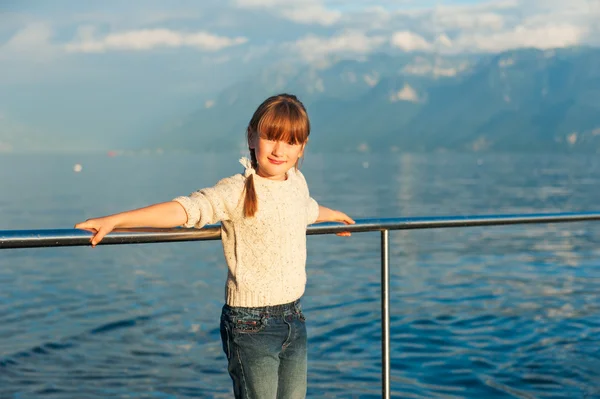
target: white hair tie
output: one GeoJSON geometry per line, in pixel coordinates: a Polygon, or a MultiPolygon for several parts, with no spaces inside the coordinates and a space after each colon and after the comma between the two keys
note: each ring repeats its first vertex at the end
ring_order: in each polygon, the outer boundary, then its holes
{"type": "Polygon", "coordinates": [[[256,170],[253,168],[251,160],[246,157],[242,157],[239,161],[244,167],[245,169],[244,176],[247,177],[256,173],[256,170]]]}

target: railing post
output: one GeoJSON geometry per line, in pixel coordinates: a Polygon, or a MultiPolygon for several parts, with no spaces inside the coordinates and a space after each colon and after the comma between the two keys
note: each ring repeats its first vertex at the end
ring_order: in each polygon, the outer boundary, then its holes
{"type": "Polygon", "coordinates": [[[381,233],[381,316],[382,338],[382,398],[386,399],[390,399],[390,339],[389,335],[390,329],[389,302],[389,230],[382,230],[381,233]]]}

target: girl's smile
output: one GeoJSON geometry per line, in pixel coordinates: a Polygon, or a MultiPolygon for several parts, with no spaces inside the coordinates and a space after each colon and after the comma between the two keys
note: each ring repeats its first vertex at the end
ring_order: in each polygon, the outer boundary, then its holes
{"type": "Polygon", "coordinates": [[[268,159],[271,163],[276,165],[280,165],[284,163],[285,163],[285,161],[272,159],[273,158],[268,157],[268,159]]]}

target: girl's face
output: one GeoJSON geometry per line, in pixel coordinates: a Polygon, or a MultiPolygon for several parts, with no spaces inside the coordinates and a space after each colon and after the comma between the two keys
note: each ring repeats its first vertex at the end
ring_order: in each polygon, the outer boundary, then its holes
{"type": "Polygon", "coordinates": [[[281,141],[268,140],[266,137],[262,137],[258,134],[253,134],[250,140],[249,148],[254,150],[258,165],[257,174],[262,177],[273,180],[285,180],[287,171],[296,165],[299,158],[302,157],[305,143],[297,144],[293,144],[281,141]]]}

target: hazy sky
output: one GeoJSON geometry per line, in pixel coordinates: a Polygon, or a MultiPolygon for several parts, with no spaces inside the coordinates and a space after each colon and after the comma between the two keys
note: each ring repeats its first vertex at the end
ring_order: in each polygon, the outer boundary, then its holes
{"type": "Polygon", "coordinates": [[[186,112],[198,107],[217,91],[265,66],[276,62],[319,63],[334,56],[355,57],[374,52],[420,51],[446,53],[469,52],[494,52],[521,47],[551,48],[582,44],[598,45],[600,40],[600,0],[438,0],[200,0],[196,1],[110,0],[87,2],[76,0],[1,0],[0,5],[0,130],[15,129],[45,133],[72,132],[114,136],[149,127],[178,112],[186,112]]]}

